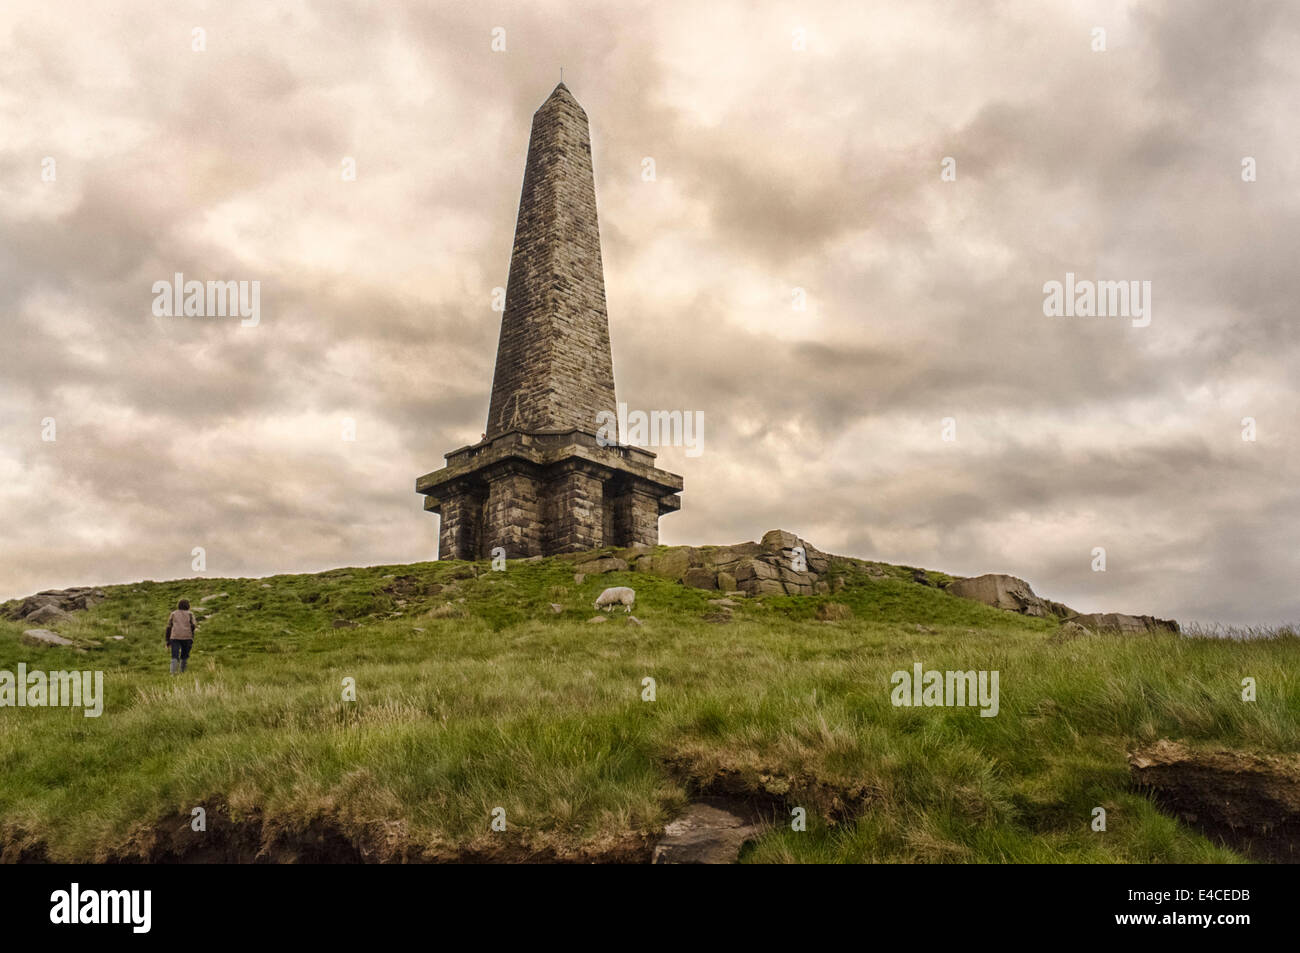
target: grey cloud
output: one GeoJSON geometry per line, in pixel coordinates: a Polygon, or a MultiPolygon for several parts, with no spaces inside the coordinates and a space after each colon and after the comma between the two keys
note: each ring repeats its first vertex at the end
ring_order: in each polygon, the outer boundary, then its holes
{"type": "Polygon", "coordinates": [[[956,572],[1016,571],[1047,596],[1090,607],[1240,622],[1297,621],[1295,368],[1300,365],[1293,255],[1300,238],[1290,117],[1271,110],[1296,98],[1298,73],[1282,56],[1300,28],[1293,6],[1267,2],[1228,8],[1209,3],[1143,4],[1097,59],[1073,14],[1003,7],[960,20],[945,3],[908,11],[932,44],[884,58],[844,10],[812,3],[804,12],[826,44],[801,61],[772,60],[772,37],[789,31],[785,11],[736,5],[733,28],[706,46],[682,26],[690,6],[336,4],[306,12],[239,3],[203,12],[210,52],[188,53],[188,18],[128,2],[115,12],[22,9],[0,80],[20,97],[0,111],[12,134],[0,155],[0,298],[5,330],[0,457],[23,474],[8,491],[0,598],[55,585],[188,576],[191,547],[207,546],[211,573],[255,574],[431,558],[437,521],[423,514],[412,481],[482,430],[499,323],[487,295],[505,281],[530,119],[561,67],[592,122],[619,397],[637,406],[703,409],[709,420],[704,457],[674,460],[686,479],[683,510],[662,522],[666,542],[732,542],[782,525],[828,549],[956,572]],[[1150,329],[1041,316],[1041,284],[1065,273],[1154,281],[1157,313],[1150,329]],[[150,317],[150,283],[172,275],[262,280],[264,325],[150,317]],[[752,294],[806,286],[816,309],[803,333],[777,334],[781,301],[751,316],[752,294]],[[34,192],[41,155],[59,155],[60,184],[34,192]],[[209,227],[207,215],[252,204],[264,217],[209,227]],[[663,190],[648,193],[636,174],[643,155],[657,158],[663,190]],[[358,156],[358,189],[337,191],[340,156],[358,156]],[[963,443],[941,446],[938,419],[957,415],[963,443]],[[667,275],[653,249],[698,250],[667,275]],[[937,181],[941,156],[959,158],[959,183],[937,181]],[[1088,569],[1091,546],[1108,545],[1111,570],[1088,569]],[[1243,154],[1260,158],[1259,182],[1239,181],[1243,154]],[[1258,417],[1260,442],[1242,445],[1239,419],[1258,417]],[[58,444],[40,442],[39,420],[58,418],[58,444]],[[345,445],[335,422],[356,417],[360,439],[345,445]],[[490,52],[492,27],[507,28],[509,52],[490,52]],[[989,63],[1005,47],[1023,50],[1020,62],[989,63]],[[890,437],[849,443],[856,431],[890,437]]]}

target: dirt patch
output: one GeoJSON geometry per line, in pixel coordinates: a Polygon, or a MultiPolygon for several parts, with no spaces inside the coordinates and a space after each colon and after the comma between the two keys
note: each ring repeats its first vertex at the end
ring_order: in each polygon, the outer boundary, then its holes
{"type": "Polygon", "coordinates": [[[1267,756],[1232,750],[1197,750],[1166,738],[1129,754],[1131,777],[1135,784],[1151,793],[1153,800],[1192,826],[1259,861],[1300,863],[1300,756],[1267,756]]]}
{"type": "Polygon", "coordinates": [[[369,851],[330,820],[318,818],[297,829],[267,824],[260,813],[233,818],[223,804],[206,808],[206,830],[196,832],[191,828],[192,816],[184,815],[164,819],[151,826],[143,825],[134,829],[123,846],[109,853],[104,862],[164,864],[187,863],[363,863],[369,851]]]}
{"type": "Polygon", "coordinates": [[[42,863],[49,862],[47,846],[42,840],[21,829],[8,828],[0,832],[0,863],[9,864],[42,863]]]}
{"type": "Polygon", "coordinates": [[[555,864],[649,864],[654,844],[651,838],[630,833],[611,843],[563,851],[547,847],[539,848],[517,843],[486,847],[464,847],[453,851],[436,853],[422,857],[418,862],[437,863],[491,863],[514,864],[522,863],[555,864]]]}
{"type": "Polygon", "coordinates": [[[766,770],[761,767],[705,767],[686,757],[673,756],[664,760],[666,768],[695,799],[721,798],[735,809],[747,811],[768,821],[778,818],[787,823],[792,808],[799,807],[820,814],[831,825],[849,822],[864,813],[882,794],[868,784],[838,784],[807,774],[794,775],[766,770]]]}
{"type": "MultiPolygon", "coordinates": [[[[457,846],[423,845],[407,841],[400,825],[386,825],[359,834],[347,830],[336,819],[321,817],[299,826],[269,823],[257,812],[233,819],[224,804],[207,808],[205,831],[193,831],[191,815],[178,815],[135,828],[120,847],[101,857],[85,859],[101,863],[156,864],[227,863],[231,864],[454,863],[607,863],[648,864],[654,844],[651,837],[633,832],[569,850],[486,837],[473,844],[457,846]]],[[[0,835],[0,863],[49,863],[47,845],[21,831],[11,830],[0,835]]]]}

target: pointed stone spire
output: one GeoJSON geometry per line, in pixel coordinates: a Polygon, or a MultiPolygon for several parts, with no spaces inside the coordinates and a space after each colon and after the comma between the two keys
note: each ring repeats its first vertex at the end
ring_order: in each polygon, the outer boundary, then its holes
{"type": "Polygon", "coordinates": [[[440,515],[439,558],[484,559],[504,553],[510,558],[585,551],[604,547],[656,546],[660,516],[679,510],[683,478],[655,467],[655,453],[636,446],[611,446],[599,438],[597,414],[616,409],[588,123],[584,112],[562,82],[534,115],[516,229],[485,439],[445,454],[446,466],[416,479],[416,491],[425,496],[425,510],[440,515]]]}
{"type": "Polygon", "coordinates": [[[531,433],[577,430],[596,433],[598,411],[616,411],[612,364],[588,121],[584,111],[561,81],[533,117],[509,274],[486,431],[489,439],[511,431],[531,433]]]}

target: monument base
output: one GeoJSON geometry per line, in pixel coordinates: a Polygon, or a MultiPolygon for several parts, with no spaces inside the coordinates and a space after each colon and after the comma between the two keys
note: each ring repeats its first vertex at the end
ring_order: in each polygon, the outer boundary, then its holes
{"type": "Polygon", "coordinates": [[[658,517],[680,509],[681,476],[654,467],[655,454],[631,446],[600,446],[593,434],[577,431],[530,433],[515,431],[446,454],[447,467],[416,479],[416,491],[426,496],[425,510],[440,514],[439,559],[488,559],[499,546],[508,558],[543,556],[601,548],[658,545],[658,517]]]}

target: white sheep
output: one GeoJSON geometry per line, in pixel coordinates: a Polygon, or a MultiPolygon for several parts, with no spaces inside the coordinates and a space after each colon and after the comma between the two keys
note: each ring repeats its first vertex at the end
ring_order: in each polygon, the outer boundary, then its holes
{"type": "Polygon", "coordinates": [[[594,606],[598,611],[607,607],[612,608],[620,604],[624,606],[626,612],[630,614],[635,598],[635,593],[633,589],[628,587],[612,587],[604,590],[595,601],[594,606]]]}

